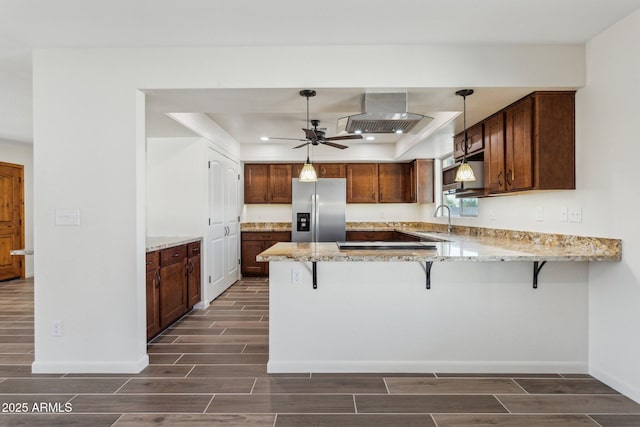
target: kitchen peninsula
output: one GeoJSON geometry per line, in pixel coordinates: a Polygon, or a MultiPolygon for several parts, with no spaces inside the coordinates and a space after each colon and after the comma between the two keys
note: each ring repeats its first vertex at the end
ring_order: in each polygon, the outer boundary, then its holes
{"type": "Polygon", "coordinates": [[[270,262],[270,342],[268,372],[535,372],[587,373],[588,316],[587,261],[620,261],[621,244],[620,240],[468,228],[465,233],[451,235],[402,227],[401,232],[431,241],[434,250],[339,250],[335,243],[279,243],[260,254],[257,261],[270,262]],[[312,266],[315,261],[317,269],[317,289],[313,288],[312,266]],[[534,268],[538,270],[539,284],[536,290],[532,285],[534,268]],[[431,269],[430,288],[426,286],[431,269]]]}

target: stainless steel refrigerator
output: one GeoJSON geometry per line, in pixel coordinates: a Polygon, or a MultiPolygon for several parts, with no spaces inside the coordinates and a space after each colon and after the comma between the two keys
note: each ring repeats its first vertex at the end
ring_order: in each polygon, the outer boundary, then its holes
{"type": "Polygon", "coordinates": [[[321,178],[312,183],[299,182],[295,177],[292,181],[292,242],[333,242],[346,240],[345,223],[346,197],[346,178],[321,178]]]}

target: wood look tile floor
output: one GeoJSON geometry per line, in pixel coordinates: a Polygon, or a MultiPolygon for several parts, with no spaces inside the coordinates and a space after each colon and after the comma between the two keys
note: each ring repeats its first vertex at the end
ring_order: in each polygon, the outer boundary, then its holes
{"type": "Polygon", "coordinates": [[[150,365],[138,375],[90,374],[40,375],[30,374],[34,357],[33,330],[33,280],[0,282],[0,426],[108,426],[123,427],[158,426],[297,427],[362,426],[415,427],[461,427],[484,426],[513,427],[640,427],[640,405],[588,375],[580,374],[486,374],[434,373],[404,374],[267,374],[268,346],[268,282],[264,279],[245,279],[236,283],[204,310],[192,311],[148,345],[150,365]],[[28,413],[14,413],[18,402],[26,405],[28,413]]]}

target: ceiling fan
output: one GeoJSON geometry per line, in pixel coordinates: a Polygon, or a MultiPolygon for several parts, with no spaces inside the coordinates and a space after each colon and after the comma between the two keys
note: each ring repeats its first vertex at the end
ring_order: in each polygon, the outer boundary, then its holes
{"type": "Polygon", "coordinates": [[[323,129],[317,128],[321,120],[309,120],[309,98],[316,96],[316,91],[307,89],[299,92],[300,96],[305,97],[307,101],[307,129],[302,129],[305,134],[305,139],[289,138],[281,138],[277,137],[268,139],[296,140],[299,141],[305,141],[305,143],[292,148],[296,149],[310,144],[316,146],[321,144],[340,149],[345,149],[349,147],[347,146],[333,142],[331,141],[344,140],[349,140],[362,139],[362,135],[349,135],[330,137],[326,137],[323,129]]]}

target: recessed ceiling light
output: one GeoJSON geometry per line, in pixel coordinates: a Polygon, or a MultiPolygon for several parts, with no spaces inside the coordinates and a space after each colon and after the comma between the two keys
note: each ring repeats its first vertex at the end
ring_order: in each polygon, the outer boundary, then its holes
{"type": "Polygon", "coordinates": [[[261,139],[259,140],[266,141],[270,140],[270,138],[266,136],[263,136],[259,138],[261,139]]]}
{"type": "Polygon", "coordinates": [[[368,136],[367,135],[366,140],[370,141],[375,140],[375,137],[373,136],[368,136]]]}
{"type": "Polygon", "coordinates": [[[402,134],[403,132],[403,130],[399,129],[394,131],[396,132],[394,133],[398,134],[402,134]]]}
{"type": "Polygon", "coordinates": [[[361,134],[362,132],[362,130],[358,129],[359,130],[355,130],[354,133],[357,134],[361,134]]]}

